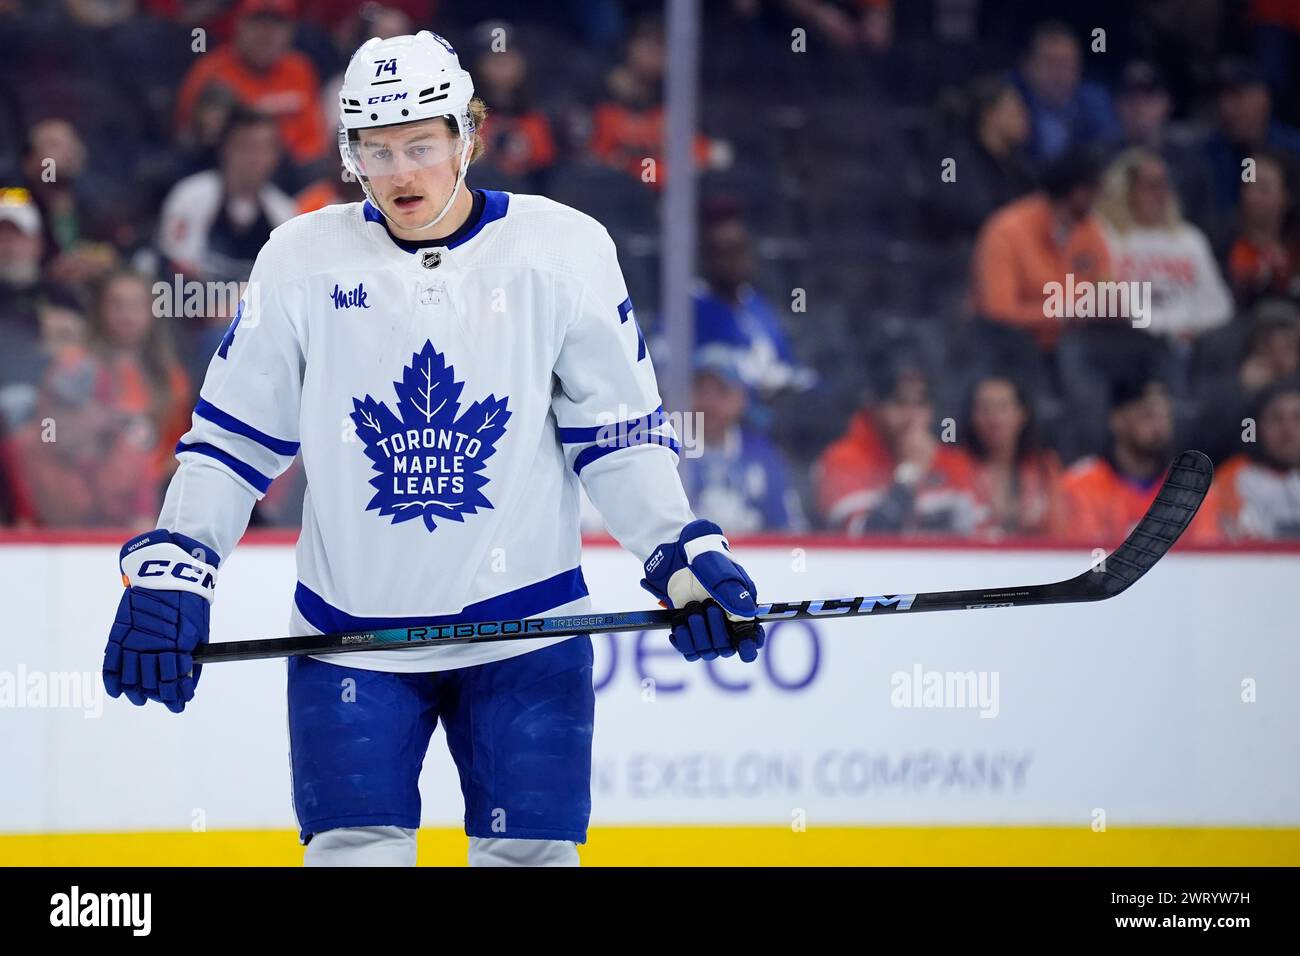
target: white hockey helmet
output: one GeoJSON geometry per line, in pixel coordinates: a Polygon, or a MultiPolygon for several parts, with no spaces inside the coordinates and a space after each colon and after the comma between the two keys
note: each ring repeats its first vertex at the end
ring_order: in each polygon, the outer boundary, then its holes
{"type": "Polygon", "coordinates": [[[445,117],[452,119],[459,133],[460,159],[457,181],[440,214],[419,229],[434,225],[444,217],[455,200],[463,182],[474,143],[476,129],[468,107],[475,92],[470,74],[462,68],[452,45],[443,36],[427,31],[385,39],[371,38],[355,52],[347,68],[339,94],[340,118],[339,147],[344,167],[358,179],[371,203],[387,217],[371,190],[364,157],[358,148],[358,130],[398,125],[445,117]]]}

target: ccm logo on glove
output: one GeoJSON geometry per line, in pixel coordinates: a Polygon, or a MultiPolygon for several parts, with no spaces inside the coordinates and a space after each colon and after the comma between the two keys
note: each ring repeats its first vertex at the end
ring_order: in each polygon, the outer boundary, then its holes
{"type": "Polygon", "coordinates": [[[167,575],[169,566],[171,576],[183,580],[198,583],[203,587],[210,590],[215,588],[215,577],[210,570],[200,568],[192,564],[180,562],[174,562],[163,559],[155,559],[144,562],[137,573],[137,578],[143,578],[167,575]]]}
{"type": "Polygon", "coordinates": [[[122,554],[121,567],[124,585],[161,590],[182,590],[197,594],[211,600],[214,594],[216,579],[216,566],[202,559],[207,556],[206,549],[198,547],[199,554],[188,553],[169,539],[152,532],[143,547],[138,545],[122,554]]]}

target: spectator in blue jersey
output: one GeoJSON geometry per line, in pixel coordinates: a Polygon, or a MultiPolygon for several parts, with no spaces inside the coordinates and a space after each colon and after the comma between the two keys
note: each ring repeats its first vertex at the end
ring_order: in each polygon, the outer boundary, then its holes
{"type": "Polygon", "coordinates": [[[702,239],[703,280],[694,292],[695,348],[715,347],[732,352],[741,379],[761,400],[787,389],[804,390],[815,384],[815,374],[798,365],[785,330],[781,326],[772,303],[750,284],[756,267],[749,232],[739,216],[729,212],[707,224],[702,239]]]}
{"type": "Polygon", "coordinates": [[[1119,129],[1109,93],[1104,87],[1083,79],[1082,53],[1078,39],[1068,25],[1058,21],[1045,21],[1034,28],[1028,50],[1015,77],[1030,112],[1032,131],[1029,147],[1031,160],[1038,164],[1046,164],[1072,149],[1107,143],[1118,135],[1119,129]]]}
{"type": "Polygon", "coordinates": [[[697,355],[693,389],[693,403],[698,419],[703,452],[688,471],[687,488],[690,500],[698,512],[738,533],[803,530],[806,524],[797,491],[790,482],[787,467],[779,452],[761,433],[742,424],[750,395],[733,355],[725,348],[710,346],[697,355]]]}
{"type": "Polygon", "coordinates": [[[1228,59],[1221,64],[1218,71],[1217,112],[1218,126],[1205,145],[1217,200],[1222,210],[1234,210],[1238,204],[1243,173],[1243,161],[1265,151],[1289,154],[1293,161],[1300,156],[1300,130],[1276,120],[1270,90],[1260,69],[1248,60],[1228,59]]]}

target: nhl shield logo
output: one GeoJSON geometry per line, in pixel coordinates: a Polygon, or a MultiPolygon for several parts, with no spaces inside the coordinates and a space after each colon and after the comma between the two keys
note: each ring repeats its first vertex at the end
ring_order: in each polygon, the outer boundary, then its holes
{"type": "Polygon", "coordinates": [[[422,266],[427,269],[434,269],[441,265],[442,259],[442,249],[429,249],[422,252],[422,266]]]}

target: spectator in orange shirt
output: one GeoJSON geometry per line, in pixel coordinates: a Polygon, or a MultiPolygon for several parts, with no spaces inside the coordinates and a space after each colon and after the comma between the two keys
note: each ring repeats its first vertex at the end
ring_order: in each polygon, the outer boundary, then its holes
{"type": "Polygon", "coordinates": [[[1093,211],[1100,189],[1100,168],[1094,155],[1087,152],[1071,152],[1047,168],[1043,174],[1041,190],[1001,208],[988,220],[978,236],[973,261],[974,305],[978,318],[1032,334],[1040,348],[1053,349],[1067,319],[1048,316],[1048,283],[1060,283],[1067,291],[1081,283],[1107,280],[1111,273],[1110,254],[1102,227],[1093,211]]]}
{"type": "MultiPolygon", "coordinates": [[[[1109,420],[1112,441],[1109,455],[1085,457],[1068,469],[1062,483],[1063,505],[1056,536],[1108,549],[1117,546],[1137,524],[1154,499],[1173,456],[1174,417],[1172,403],[1167,388],[1157,380],[1122,379],[1113,384],[1109,420]]],[[[1183,537],[1193,543],[1215,543],[1222,540],[1214,515],[1215,506],[1209,498],[1183,537]]]]}
{"type": "MultiPolygon", "coordinates": [[[[611,70],[607,78],[608,98],[596,105],[592,117],[592,133],[587,150],[599,162],[623,170],[657,190],[661,187],[667,172],[662,152],[664,110],[661,102],[665,59],[662,26],[653,19],[640,22],[629,38],[624,61],[611,70]],[[654,167],[647,166],[646,160],[654,160],[654,167]]],[[[698,134],[694,145],[696,164],[702,168],[708,163],[711,151],[708,139],[698,134]]]]}
{"type": "Polygon", "coordinates": [[[1248,304],[1264,295],[1300,295],[1300,253],[1289,223],[1292,206],[1292,189],[1286,164],[1278,154],[1260,152],[1255,158],[1255,181],[1241,184],[1238,230],[1228,254],[1230,279],[1239,302],[1248,304]]]}
{"type": "Polygon", "coordinates": [[[358,202],[365,200],[364,193],[355,176],[343,166],[341,154],[337,150],[332,153],[330,165],[331,172],[294,196],[295,207],[298,214],[315,211],[328,205],[358,202]]]}
{"type": "Polygon", "coordinates": [[[194,401],[190,381],[172,346],[170,333],[165,320],[154,315],[152,292],[145,277],[125,269],[109,275],[96,290],[90,316],[90,345],[108,382],[100,387],[99,400],[120,417],[124,428],[131,427],[140,446],[150,450],[160,478],[175,467],[174,447],[188,428],[194,401]]]}
{"type": "Polygon", "coordinates": [[[91,350],[83,317],[63,301],[45,303],[41,316],[42,335],[51,358],[37,392],[35,415],[10,438],[8,453],[14,467],[14,485],[27,503],[25,516],[39,526],[147,528],[155,517],[159,503],[160,477],[151,437],[131,416],[123,416],[112,404],[113,379],[91,350]]]}
{"type": "Polygon", "coordinates": [[[295,5],[292,0],[244,0],[240,7],[232,42],[214,51],[202,54],[188,73],[179,92],[176,109],[176,126],[185,129],[202,92],[211,84],[224,85],[247,108],[275,117],[284,147],[299,167],[322,159],[330,142],[320,105],[320,83],[315,69],[306,56],[291,49],[294,27],[295,5]]]}
{"type": "Polygon", "coordinates": [[[1041,446],[1035,426],[1032,407],[1022,386],[1009,376],[990,373],[976,382],[970,396],[966,423],[961,433],[974,461],[975,484],[982,500],[990,509],[989,530],[996,535],[1048,535],[1060,522],[1062,465],[1055,451],[1041,446]]]}
{"type": "Polygon", "coordinates": [[[987,513],[978,500],[973,463],[963,451],[939,441],[933,431],[933,408],[929,383],[918,366],[903,365],[884,372],[878,380],[879,400],[854,415],[844,436],[829,447],[815,466],[814,479],[818,507],[827,525],[851,534],[878,533],[970,536],[982,527],[987,513]]]}
{"type": "Polygon", "coordinates": [[[555,164],[557,152],[550,121],[547,116],[532,100],[528,61],[515,43],[499,48],[493,46],[495,31],[504,30],[507,36],[511,28],[499,21],[491,21],[476,30],[477,51],[471,69],[478,90],[491,109],[482,131],[486,144],[485,158],[507,176],[535,188],[537,176],[555,164]]]}
{"type": "Polygon", "coordinates": [[[1257,441],[1220,467],[1216,480],[1219,491],[1219,522],[1224,531],[1234,539],[1259,540],[1300,539],[1300,378],[1293,378],[1270,387],[1261,397],[1254,416],[1257,424],[1257,441]]]}

